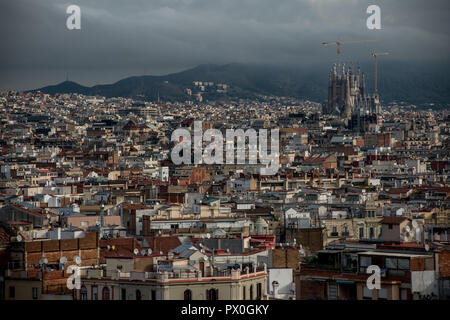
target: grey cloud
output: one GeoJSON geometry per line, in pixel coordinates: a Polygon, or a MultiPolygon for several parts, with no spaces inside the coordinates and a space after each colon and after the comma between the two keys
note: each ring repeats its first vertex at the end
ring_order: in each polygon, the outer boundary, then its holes
{"type": "Polygon", "coordinates": [[[2,1],[0,5],[0,25],[3,44],[0,54],[0,88],[28,89],[62,81],[68,71],[71,79],[85,85],[113,82],[125,76],[144,74],[161,74],[184,69],[203,63],[226,63],[235,62],[310,65],[321,63],[332,64],[335,59],[335,48],[321,46],[322,41],[332,41],[340,37],[345,40],[366,39],[377,39],[376,45],[370,44],[354,45],[343,48],[343,60],[367,60],[373,48],[391,52],[390,59],[410,61],[448,61],[449,45],[449,24],[448,19],[450,8],[448,0],[379,0],[287,0],[283,1],[263,0],[144,0],[115,1],[99,0],[79,0],[71,2],[52,0],[38,1],[28,0],[2,1]],[[69,4],[79,4],[82,14],[82,30],[68,31],[65,26],[67,15],[65,11],[69,4]],[[374,31],[366,29],[366,9],[369,4],[378,4],[381,9],[383,29],[374,31]]]}

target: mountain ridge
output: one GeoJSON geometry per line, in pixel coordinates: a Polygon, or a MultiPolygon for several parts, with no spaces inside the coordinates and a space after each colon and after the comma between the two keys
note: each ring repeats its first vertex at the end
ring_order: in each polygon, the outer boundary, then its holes
{"type": "MultiPolygon", "coordinates": [[[[230,88],[226,93],[209,92],[203,93],[204,99],[208,101],[224,100],[238,98],[254,98],[260,95],[285,96],[315,101],[323,103],[327,99],[328,79],[328,68],[322,66],[318,69],[309,69],[286,66],[246,64],[240,63],[231,63],[222,65],[212,64],[202,64],[195,67],[178,72],[165,75],[147,75],[126,77],[110,84],[101,84],[90,87],[82,85],[72,81],[64,81],[58,84],[27,91],[32,92],[40,91],[48,94],[63,93],[76,93],[88,95],[99,95],[107,97],[116,97],[139,98],[143,100],[155,101],[158,97],[166,101],[184,101],[194,99],[187,95],[185,89],[192,88],[194,81],[221,83],[227,84],[230,88]]],[[[379,85],[379,91],[384,102],[396,100],[418,105],[427,103],[444,104],[450,100],[450,78],[444,70],[438,68],[433,71],[426,67],[418,68],[403,64],[385,64],[382,70],[379,85]]],[[[369,90],[371,86],[370,80],[368,84],[369,90]]]]}

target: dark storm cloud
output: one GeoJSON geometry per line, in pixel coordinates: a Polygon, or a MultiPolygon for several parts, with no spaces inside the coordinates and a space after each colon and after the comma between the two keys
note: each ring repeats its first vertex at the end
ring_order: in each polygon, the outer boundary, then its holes
{"type": "Polygon", "coordinates": [[[231,62],[312,65],[319,63],[331,64],[335,58],[336,47],[322,47],[322,41],[333,41],[340,37],[344,40],[377,39],[377,44],[368,43],[343,47],[343,60],[367,60],[372,49],[390,51],[390,59],[427,62],[447,60],[449,51],[449,0],[380,0],[280,0],[136,0],[122,1],[100,0],[78,0],[71,2],[52,0],[13,0],[0,3],[0,25],[3,45],[0,54],[0,88],[27,89],[61,81],[69,74],[70,79],[86,85],[113,82],[125,76],[145,74],[160,74],[177,71],[203,63],[227,63],[231,62]],[[366,26],[366,9],[372,3],[381,7],[382,30],[368,30],[366,26]],[[71,3],[81,7],[81,30],[66,30],[66,9],[71,3]]]}

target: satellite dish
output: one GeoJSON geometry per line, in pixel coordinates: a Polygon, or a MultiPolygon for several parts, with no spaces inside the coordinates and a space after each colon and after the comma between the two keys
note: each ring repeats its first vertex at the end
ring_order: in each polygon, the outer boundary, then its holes
{"type": "Polygon", "coordinates": [[[149,248],[147,251],[149,256],[150,255],[152,254],[152,249],[149,248]]]}
{"type": "Polygon", "coordinates": [[[419,225],[418,224],[416,220],[415,219],[412,223],[413,228],[417,229],[419,225]]]}
{"type": "Polygon", "coordinates": [[[74,258],[74,262],[78,265],[81,264],[81,258],[79,256],[75,256],[74,258]]]}
{"type": "Polygon", "coordinates": [[[206,236],[209,240],[211,238],[211,234],[209,233],[207,233],[206,236]]]}
{"type": "Polygon", "coordinates": [[[133,252],[135,254],[133,255],[138,255],[139,253],[139,251],[136,247],[133,252]]]}
{"type": "Polygon", "coordinates": [[[23,238],[19,233],[19,236],[18,234],[16,238],[17,242],[21,242],[23,239],[23,238]]]}
{"type": "Polygon", "coordinates": [[[62,264],[66,264],[67,262],[67,258],[63,256],[64,257],[61,257],[59,261],[61,265],[62,264]]]}
{"type": "Polygon", "coordinates": [[[23,226],[19,226],[19,231],[23,231],[23,226]]]}
{"type": "Polygon", "coordinates": [[[162,250],[161,252],[160,250],[160,254],[163,254],[162,250]]]}
{"type": "Polygon", "coordinates": [[[411,230],[409,226],[407,225],[405,228],[406,232],[410,232],[410,230],[411,230]]]}
{"type": "Polygon", "coordinates": [[[207,261],[208,259],[207,255],[206,257],[205,255],[203,258],[204,261],[207,261]]]}
{"type": "Polygon", "coordinates": [[[424,246],[426,251],[429,251],[430,249],[429,245],[428,244],[424,244],[426,245],[424,246]]]}
{"type": "Polygon", "coordinates": [[[51,215],[50,214],[46,214],[48,215],[46,216],[49,221],[51,219],[51,215]]]}
{"type": "Polygon", "coordinates": [[[48,259],[47,258],[43,258],[42,260],[43,264],[48,264],[48,259]]]}
{"type": "Polygon", "coordinates": [[[141,255],[144,256],[145,256],[147,251],[143,249],[142,251],[141,249],[141,255]]]}

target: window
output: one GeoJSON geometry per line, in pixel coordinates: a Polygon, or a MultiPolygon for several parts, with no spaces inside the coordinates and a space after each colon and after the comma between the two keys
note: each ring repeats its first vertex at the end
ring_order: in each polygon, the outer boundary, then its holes
{"type": "Polygon", "coordinates": [[[262,285],[261,283],[257,283],[257,295],[256,299],[259,300],[263,299],[262,298],[262,285]]]}
{"type": "Polygon", "coordinates": [[[140,290],[136,290],[136,300],[141,300],[142,297],[141,294],[140,290]]]}
{"type": "Polygon", "coordinates": [[[127,289],[123,288],[121,290],[121,300],[126,300],[126,290],[127,289]]]}
{"type": "Polygon", "coordinates": [[[87,300],[87,290],[85,286],[82,286],[80,292],[80,299],[83,300],[87,300]]]}
{"type": "Polygon", "coordinates": [[[360,266],[365,267],[367,267],[371,265],[372,260],[370,256],[360,256],[360,266]]]}
{"type": "Polygon", "coordinates": [[[410,264],[409,259],[398,259],[398,269],[401,270],[410,270],[410,264]]]}
{"type": "Polygon", "coordinates": [[[408,300],[408,293],[407,289],[401,289],[401,300],[408,300]]]}
{"type": "Polygon", "coordinates": [[[332,230],[333,233],[337,233],[337,228],[338,227],[334,226],[333,225],[332,230]]]}
{"type": "Polygon", "coordinates": [[[108,287],[104,287],[102,291],[102,300],[110,300],[110,291],[108,287]]]}
{"type": "Polygon", "coordinates": [[[96,286],[92,286],[92,299],[90,300],[98,300],[98,287],[96,286]]]}
{"type": "Polygon", "coordinates": [[[374,236],[374,229],[372,226],[370,229],[370,238],[373,238],[374,236]]]}
{"type": "Polygon", "coordinates": [[[410,268],[409,259],[388,258],[386,258],[386,259],[386,265],[387,269],[400,270],[409,270],[410,268]]]}
{"type": "Polygon", "coordinates": [[[9,288],[9,297],[11,298],[15,298],[15,287],[11,286],[9,288]]]}
{"type": "Polygon", "coordinates": [[[363,299],[366,300],[372,300],[372,290],[369,289],[365,286],[363,289],[363,299]]]}
{"type": "Polygon", "coordinates": [[[206,290],[207,301],[208,300],[213,301],[218,300],[218,289],[209,289],[211,290],[206,290]]]}
{"type": "Polygon", "coordinates": [[[389,224],[388,227],[391,231],[393,228],[393,224],[389,224]]]}
{"type": "Polygon", "coordinates": [[[156,300],[156,290],[152,290],[151,293],[151,300],[156,300]]]}
{"type": "Polygon", "coordinates": [[[378,299],[381,300],[387,300],[387,288],[380,288],[378,291],[378,299]]]}
{"type": "Polygon", "coordinates": [[[243,300],[246,300],[246,288],[247,287],[243,286],[243,300]]]}
{"type": "Polygon", "coordinates": [[[38,299],[38,288],[32,288],[32,295],[33,299],[38,299]]]}
{"type": "Polygon", "coordinates": [[[253,300],[253,285],[250,285],[250,300],[253,300]]]}
{"type": "Polygon", "coordinates": [[[185,290],[184,293],[184,300],[188,301],[192,300],[192,294],[191,290],[185,290]]]}
{"type": "Polygon", "coordinates": [[[359,229],[359,238],[363,238],[364,236],[364,229],[365,228],[361,227],[359,229]]]}

